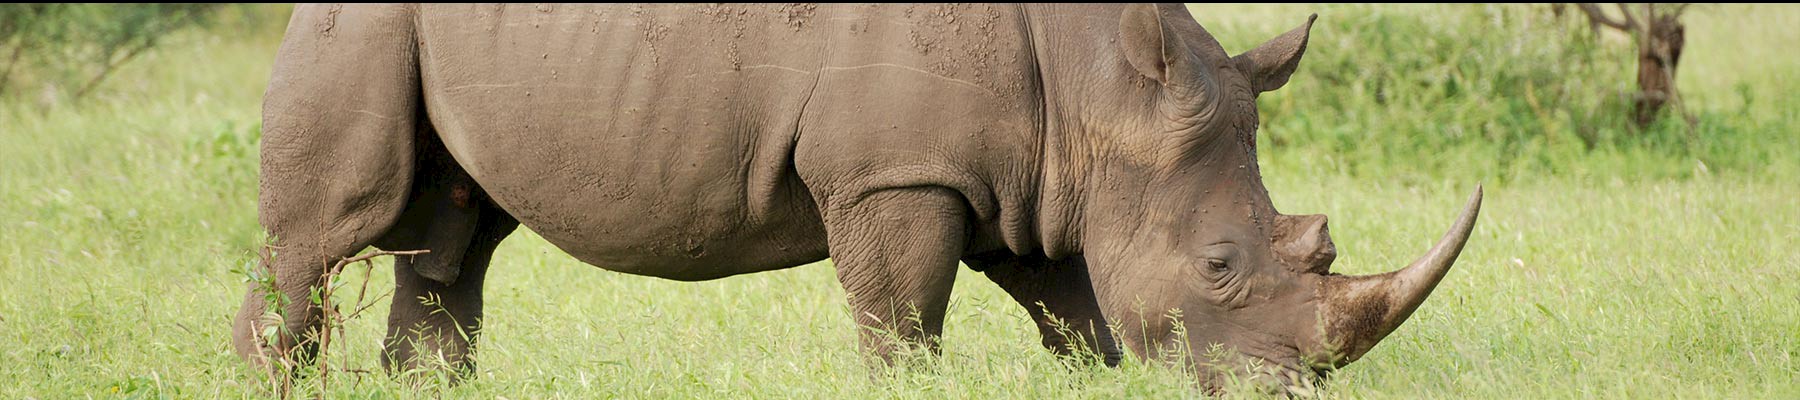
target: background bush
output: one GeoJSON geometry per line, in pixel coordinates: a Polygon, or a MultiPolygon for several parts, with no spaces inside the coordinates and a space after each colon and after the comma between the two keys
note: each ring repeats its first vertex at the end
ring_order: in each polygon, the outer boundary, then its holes
{"type": "Polygon", "coordinates": [[[6,3],[0,7],[0,58],[0,95],[5,95],[9,90],[30,89],[47,89],[50,96],[84,97],[121,66],[157,48],[169,34],[195,25],[204,26],[213,20],[212,16],[224,4],[82,4],[60,3],[6,3]]]}
{"type": "MultiPolygon", "coordinates": [[[[1448,176],[1510,180],[1553,175],[1616,178],[1685,177],[1711,170],[1762,172],[1771,167],[1793,169],[1795,119],[1791,112],[1751,113],[1754,94],[1741,83],[1728,88],[1705,85],[1689,85],[1683,96],[1711,100],[1734,96],[1743,105],[1730,109],[1693,107],[1699,122],[1691,129],[1673,112],[1648,129],[1636,129],[1629,121],[1636,60],[1630,44],[1594,34],[1576,12],[1558,19],[1545,6],[1449,5],[1375,6],[1309,6],[1320,14],[1298,74],[1282,89],[1262,99],[1264,162],[1301,165],[1303,170],[1421,181],[1448,176]]],[[[1231,51],[1242,51],[1294,25],[1265,24],[1251,29],[1213,30],[1231,51]]],[[[1726,74],[1733,73],[1688,65],[1681,74],[1726,74]]],[[[1292,17],[1266,20],[1291,23],[1299,21],[1292,17]]]]}

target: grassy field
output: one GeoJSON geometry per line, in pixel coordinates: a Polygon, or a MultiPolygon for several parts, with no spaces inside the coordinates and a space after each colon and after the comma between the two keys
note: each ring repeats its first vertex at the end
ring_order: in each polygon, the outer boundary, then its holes
{"type": "MultiPolygon", "coordinates": [[[[1790,51],[1800,37],[1800,6],[1699,6],[1690,16],[1681,83],[1701,123],[1694,134],[1673,123],[1635,134],[1604,115],[1631,83],[1626,47],[1602,37],[1589,60],[1543,64],[1581,49],[1544,47],[1563,41],[1541,8],[1457,6],[1194,6],[1195,15],[1235,53],[1300,23],[1308,11],[1322,14],[1307,60],[1289,87],[1264,98],[1263,173],[1278,208],[1289,213],[1329,213],[1340,253],[1337,271],[1365,274],[1403,265],[1438,237],[1470,189],[1488,185],[1482,219],[1454,272],[1413,318],[1361,361],[1339,372],[1321,394],[1334,398],[1797,398],[1800,390],[1800,143],[1800,58],[1790,51]],[[1543,99],[1515,99],[1528,86],[1543,99]],[[1455,79],[1466,89],[1441,95],[1455,79]],[[1396,78],[1427,81],[1379,86],[1396,78]],[[1549,33],[1503,32],[1532,27],[1549,33]]],[[[244,290],[240,273],[263,235],[255,222],[256,150],[261,94],[285,17],[192,32],[121,71],[92,101],[72,105],[36,96],[13,96],[0,103],[0,398],[160,397],[267,397],[267,384],[230,352],[229,324],[244,290]]],[[[1182,375],[1131,361],[1121,368],[1067,367],[1042,349],[1023,310],[978,274],[961,273],[947,320],[944,357],[874,381],[855,354],[855,329],[829,263],[708,282],[682,283],[609,272],[582,264],[523,229],[501,247],[489,278],[479,378],[460,386],[411,388],[378,374],[333,376],[331,397],[610,398],[1159,398],[1196,396],[1182,375]]],[[[353,367],[373,369],[386,315],[383,306],[352,322],[341,354],[353,367]]],[[[375,288],[392,287],[385,262],[369,278],[375,288]]]]}

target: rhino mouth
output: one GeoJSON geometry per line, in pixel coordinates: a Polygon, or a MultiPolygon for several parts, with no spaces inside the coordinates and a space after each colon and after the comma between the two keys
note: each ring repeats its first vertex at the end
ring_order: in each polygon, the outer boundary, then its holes
{"type": "Polygon", "coordinates": [[[1336,370],[1358,359],[1405,321],[1427,298],[1455,261],[1471,233],[1482,198],[1482,189],[1478,186],[1450,230],[1422,256],[1405,268],[1387,273],[1365,276],[1319,275],[1317,298],[1317,331],[1292,337],[1303,342],[1263,348],[1257,344],[1233,350],[1236,356],[1224,359],[1195,353],[1193,360],[1204,367],[1199,376],[1210,392],[1248,384],[1247,389],[1273,395],[1306,396],[1316,392],[1336,370]]]}
{"type": "Polygon", "coordinates": [[[1203,383],[1202,389],[1210,396],[1220,396],[1245,390],[1265,395],[1282,396],[1304,396],[1315,392],[1327,381],[1330,368],[1308,366],[1296,359],[1283,362],[1261,357],[1249,357],[1264,361],[1251,367],[1239,365],[1235,368],[1229,368],[1222,365],[1215,366],[1212,371],[1201,371],[1198,377],[1203,383]]]}

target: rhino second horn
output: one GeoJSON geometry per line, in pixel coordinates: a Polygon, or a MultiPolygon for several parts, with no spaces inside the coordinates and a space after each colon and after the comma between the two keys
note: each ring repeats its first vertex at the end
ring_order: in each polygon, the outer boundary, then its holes
{"type": "Polygon", "coordinates": [[[1454,263],[1471,233],[1478,214],[1483,190],[1478,186],[1453,226],[1427,253],[1403,269],[1383,274],[1351,277],[1330,275],[1323,282],[1321,289],[1320,317],[1326,344],[1332,347],[1331,364],[1341,366],[1357,359],[1399,326],[1423,303],[1454,263]]]}

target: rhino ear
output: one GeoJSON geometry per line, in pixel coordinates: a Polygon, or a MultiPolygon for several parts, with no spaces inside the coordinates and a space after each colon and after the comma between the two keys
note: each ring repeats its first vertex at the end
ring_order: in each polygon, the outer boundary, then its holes
{"type": "Polygon", "coordinates": [[[1149,4],[1134,4],[1126,7],[1120,17],[1120,47],[1129,64],[1145,76],[1165,84],[1169,83],[1172,76],[1170,70],[1175,70],[1184,62],[1178,52],[1182,47],[1176,36],[1163,21],[1157,6],[1149,4]]]}
{"type": "Polygon", "coordinates": [[[1253,90],[1257,93],[1272,91],[1284,86],[1300,62],[1308,41],[1310,29],[1318,14],[1312,14],[1304,24],[1232,59],[1239,69],[1248,75],[1253,90]]]}

